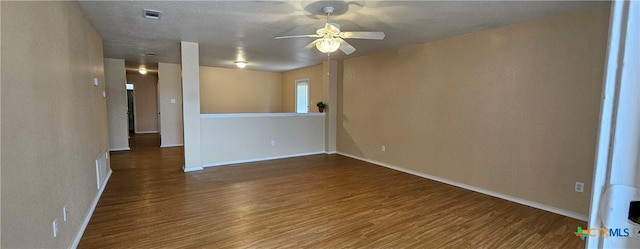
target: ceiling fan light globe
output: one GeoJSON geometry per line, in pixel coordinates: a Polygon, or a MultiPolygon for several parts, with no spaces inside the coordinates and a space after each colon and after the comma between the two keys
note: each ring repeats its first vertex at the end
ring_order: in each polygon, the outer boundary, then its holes
{"type": "Polygon", "coordinates": [[[334,52],[338,50],[340,46],[340,43],[338,41],[334,40],[332,40],[333,42],[331,43],[330,50],[332,52],[334,52]]]}
{"type": "Polygon", "coordinates": [[[328,39],[324,38],[321,42],[316,43],[316,48],[321,52],[325,53],[329,53],[337,51],[340,45],[339,42],[334,39],[328,39]]]}

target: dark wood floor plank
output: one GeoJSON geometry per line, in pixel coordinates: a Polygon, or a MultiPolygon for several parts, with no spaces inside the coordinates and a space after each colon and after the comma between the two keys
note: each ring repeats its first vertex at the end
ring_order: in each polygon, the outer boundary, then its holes
{"type": "Polygon", "coordinates": [[[318,155],[209,168],[200,172],[182,173],[183,153],[181,147],[160,149],[158,135],[146,134],[133,136],[132,151],[111,153],[111,166],[114,171],[80,243],[79,248],[584,248],[584,242],[572,234],[578,226],[587,227],[585,222],[411,175],[338,155],[318,155]]]}

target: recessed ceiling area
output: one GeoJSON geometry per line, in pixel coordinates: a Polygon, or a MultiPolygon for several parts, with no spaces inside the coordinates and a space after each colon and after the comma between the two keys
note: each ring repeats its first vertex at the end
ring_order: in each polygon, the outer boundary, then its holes
{"type": "Polygon", "coordinates": [[[126,59],[128,68],[137,68],[141,63],[151,69],[156,62],[180,63],[180,41],[198,42],[200,50],[200,65],[213,67],[236,68],[235,61],[248,61],[247,69],[278,72],[296,69],[318,64],[327,59],[327,55],[313,49],[303,49],[313,38],[273,40],[277,36],[312,34],[324,22],[326,17],[321,8],[332,5],[335,9],[330,21],[340,24],[342,30],[357,31],[383,31],[386,35],[385,40],[348,40],[357,50],[347,57],[339,51],[331,54],[332,59],[348,58],[471,33],[508,25],[545,16],[603,5],[610,2],[584,1],[386,1],[214,1],[207,2],[172,1],[80,1],[81,6],[97,28],[103,40],[105,58],[126,59]],[[156,10],[161,12],[161,19],[145,18],[146,10],[156,10]]]}
{"type": "Polygon", "coordinates": [[[127,73],[139,73],[139,71],[140,67],[144,67],[148,73],[149,73],[153,74],[158,72],[158,64],[153,62],[151,62],[141,63],[137,61],[133,61],[125,60],[125,69],[127,73]]]}

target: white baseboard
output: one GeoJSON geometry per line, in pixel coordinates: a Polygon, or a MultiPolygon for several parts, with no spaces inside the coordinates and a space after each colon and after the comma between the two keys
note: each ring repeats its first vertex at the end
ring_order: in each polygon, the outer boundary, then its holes
{"type": "Polygon", "coordinates": [[[184,146],[184,144],[168,144],[166,145],[162,145],[160,146],[161,148],[174,147],[184,146]]]}
{"type": "Polygon", "coordinates": [[[129,151],[130,149],[130,147],[122,147],[118,148],[111,148],[108,150],[112,152],[117,151],[129,151]]]}
{"type": "Polygon", "coordinates": [[[246,163],[253,162],[280,159],[295,157],[306,156],[312,155],[323,154],[326,152],[322,151],[316,151],[318,152],[314,152],[295,154],[287,155],[270,157],[256,158],[242,160],[230,161],[216,163],[212,163],[204,164],[203,167],[211,167],[227,165],[234,164],[246,163]]]}
{"type": "Polygon", "coordinates": [[[159,133],[159,131],[136,131],[135,134],[148,134],[159,133]]]}
{"type": "Polygon", "coordinates": [[[337,152],[335,151],[327,151],[324,153],[329,154],[337,154],[337,152]]]}
{"type": "Polygon", "coordinates": [[[531,201],[507,195],[469,185],[446,179],[426,174],[412,170],[376,161],[341,152],[337,152],[338,154],[362,161],[368,162],[374,164],[410,174],[432,180],[480,193],[520,204],[539,209],[565,216],[584,221],[588,221],[588,217],[579,213],[557,208],[531,201]]]}
{"type": "Polygon", "coordinates": [[[87,213],[78,233],[76,235],[70,248],[77,248],[78,245],[90,220],[93,213],[98,203],[103,192],[106,187],[111,175],[113,171],[111,170],[110,169],[106,177],[105,181],[102,186],[99,190],[98,193],[91,204],[88,213],[87,213]]]}
{"type": "Polygon", "coordinates": [[[182,166],[183,170],[185,173],[190,172],[199,171],[203,170],[203,167],[188,167],[182,166]]]}

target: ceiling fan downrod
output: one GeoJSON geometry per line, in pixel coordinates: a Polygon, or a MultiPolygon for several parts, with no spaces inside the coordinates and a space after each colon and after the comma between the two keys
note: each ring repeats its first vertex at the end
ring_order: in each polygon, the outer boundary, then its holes
{"type": "Polygon", "coordinates": [[[326,15],[326,22],[324,23],[329,23],[329,20],[330,16],[334,11],[335,10],[334,7],[330,6],[325,6],[323,9],[323,11],[326,15]]]}

